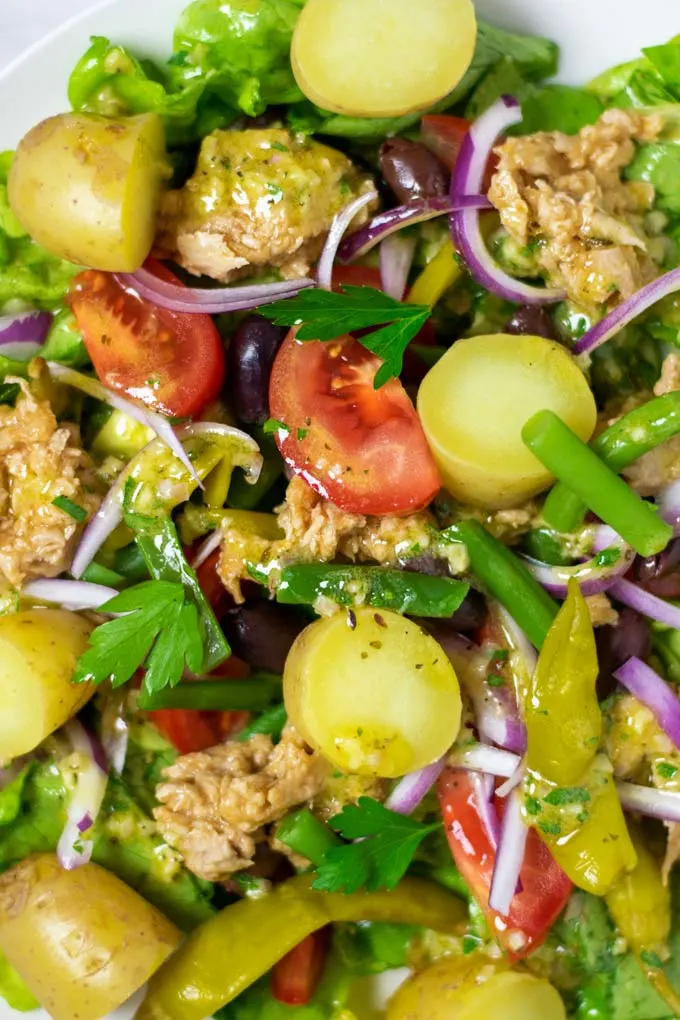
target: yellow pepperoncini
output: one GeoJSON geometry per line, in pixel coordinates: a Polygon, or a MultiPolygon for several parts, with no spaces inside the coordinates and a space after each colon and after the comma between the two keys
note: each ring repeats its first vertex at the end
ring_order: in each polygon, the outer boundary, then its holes
{"type": "Polygon", "coordinates": [[[540,654],[525,709],[528,746],[527,765],[530,770],[560,787],[569,787],[579,783],[597,753],[602,733],[602,718],[595,687],[598,673],[598,665],[594,634],[586,603],[575,580],[570,579],[567,597],[547,635],[540,654]]]}
{"type": "Polygon", "coordinates": [[[427,265],[419,275],[409,293],[407,299],[410,303],[433,306],[440,300],[443,295],[462,275],[462,269],[457,259],[451,240],[447,239],[440,251],[427,265]]]}
{"type": "Polygon", "coordinates": [[[680,998],[671,986],[662,968],[662,963],[669,956],[667,942],[671,928],[671,898],[669,886],[663,882],[660,864],[643,843],[638,833],[633,830],[632,837],[638,860],[637,866],[615,884],[606,897],[606,903],[614,921],[636,956],[649,981],[675,1014],[680,1015],[680,998]]]}

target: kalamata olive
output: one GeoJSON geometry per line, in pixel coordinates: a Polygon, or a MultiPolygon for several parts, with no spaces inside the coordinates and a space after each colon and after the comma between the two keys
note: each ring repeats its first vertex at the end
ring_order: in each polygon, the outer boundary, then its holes
{"type": "Polygon", "coordinates": [[[380,166],[384,179],[399,201],[405,203],[413,199],[430,198],[446,195],[448,191],[450,175],[446,167],[438,160],[436,156],[421,143],[399,138],[391,138],[384,142],[380,151],[380,166]]]}
{"type": "Polygon", "coordinates": [[[680,539],[674,539],[660,554],[645,558],[637,557],[634,563],[634,572],[637,579],[642,583],[657,580],[668,575],[680,564],[680,539]]]}
{"type": "Polygon", "coordinates": [[[407,559],[403,561],[401,565],[404,570],[431,576],[450,576],[450,570],[448,561],[442,558],[426,552],[407,559]]]}
{"type": "Polygon", "coordinates": [[[647,621],[634,610],[628,607],[620,609],[617,624],[600,627],[595,630],[599,667],[599,673],[597,683],[597,694],[601,701],[616,689],[616,683],[612,674],[631,657],[635,656],[644,660],[649,654],[651,639],[647,621]]]}
{"type": "Polygon", "coordinates": [[[235,654],[255,668],[282,675],[288,653],[293,643],[306,624],[304,618],[291,608],[265,600],[245,604],[228,613],[222,620],[223,628],[235,654]]]}
{"type": "Polygon", "coordinates": [[[558,339],[556,330],[552,319],[547,310],[541,307],[529,306],[522,306],[515,311],[504,327],[504,332],[516,335],[532,335],[554,340],[558,339]]]}
{"type": "Polygon", "coordinates": [[[229,344],[227,382],[234,410],[239,420],[246,424],[262,424],[269,416],[269,384],[272,366],[277,352],[286,334],[286,330],[276,326],[263,317],[253,314],[245,318],[238,327],[229,344]]]}
{"type": "Polygon", "coordinates": [[[457,631],[463,633],[472,632],[483,626],[487,618],[488,608],[484,596],[477,590],[471,588],[459,607],[452,616],[449,624],[457,631]]]}

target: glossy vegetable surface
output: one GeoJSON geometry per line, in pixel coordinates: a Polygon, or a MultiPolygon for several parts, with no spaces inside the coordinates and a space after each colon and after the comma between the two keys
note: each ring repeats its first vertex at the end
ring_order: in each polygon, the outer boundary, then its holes
{"type": "Polygon", "coordinates": [[[508,507],[524,501],[548,486],[552,476],[523,444],[521,431],[530,414],[550,407],[584,439],[589,440],[596,422],[596,404],[583,374],[564,347],[540,337],[496,335],[460,339],[427,374],[418,393],[418,408],[422,423],[447,487],[458,500],[493,509],[508,507]]]}
{"type": "Polygon", "coordinates": [[[414,975],[397,992],[390,1001],[387,1012],[387,1020],[489,1020],[493,1017],[504,1020],[566,1020],[566,1011],[559,993],[545,980],[537,978],[525,972],[513,972],[501,961],[493,961],[479,953],[466,958],[446,957],[414,975]]]}
{"type": "Polygon", "coordinates": [[[179,930],[158,911],[112,874],[92,862],[70,872],[64,871],[53,854],[35,854],[0,877],[0,948],[20,973],[35,996],[55,1020],[96,1020],[116,1008],[138,989],[176,948],[181,938],[179,930]]]}
{"type": "Polygon", "coordinates": [[[43,739],[63,724],[83,706],[93,694],[93,686],[86,684],[74,686],[70,681],[78,658],[86,649],[92,625],[82,616],[64,610],[41,609],[24,611],[0,617],[0,746],[3,759],[7,760],[32,751],[43,739]]]}
{"type": "Polygon", "coordinates": [[[408,876],[391,892],[332,894],[313,891],[308,876],[301,875],[276,886],[265,898],[241,900],[193,932],[170,962],[156,974],[150,983],[147,997],[137,1013],[137,1020],[202,1020],[233,999],[311,933],[334,921],[371,920],[423,925],[441,932],[456,932],[466,912],[462,902],[435,884],[408,876]],[[252,932],[260,932],[257,944],[253,943],[252,932]]]}
{"type": "MultiPolygon", "coordinates": [[[[89,270],[76,278],[69,296],[69,301],[97,374],[104,384],[167,414],[180,417],[196,415],[220,393],[225,373],[225,357],[222,340],[209,315],[179,313],[158,307],[121,285],[114,276],[89,270]]],[[[163,281],[181,285],[173,273],[156,260],[147,260],[147,268],[163,281]]]]}
{"type": "Polygon", "coordinates": [[[323,109],[359,117],[391,117],[427,108],[450,92],[463,76],[472,58],[476,34],[474,9],[470,0],[419,0],[418,17],[414,18],[410,0],[391,0],[389,6],[381,0],[309,0],[299,18],[294,32],[291,53],[292,66],[298,84],[304,94],[323,109]],[[422,58],[427,53],[428,73],[423,75],[422,58]]]}
{"type": "Polygon", "coordinates": [[[286,426],[275,436],[285,462],[322,495],[349,512],[377,514],[403,514],[426,506],[440,488],[439,474],[415,410],[401,383],[394,378],[377,390],[372,385],[381,361],[348,335],[332,342],[298,342],[292,333],[285,340],[274,363],[270,387],[270,414],[286,426]]]}
{"type": "Polygon", "coordinates": [[[52,253],[77,264],[108,271],[133,271],[139,268],[151,249],[165,170],[164,131],[160,120],[154,113],[116,120],[93,115],[68,113],[49,118],[32,129],[19,144],[9,177],[8,194],[13,212],[32,237],[52,253]]]}
{"type": "Polygon", "coordinates": [[[284,676],[285,703],[290,719],[309,743],[344,771],[391,777],[403,775],[438,759],[454,741],[460,724],[461,704],[458,682],[451,663],[437,642],[412,622],[390,611],[361,607],[348,613],[340,612],[311,624],[296,641],[287,660],[284,676]]]}

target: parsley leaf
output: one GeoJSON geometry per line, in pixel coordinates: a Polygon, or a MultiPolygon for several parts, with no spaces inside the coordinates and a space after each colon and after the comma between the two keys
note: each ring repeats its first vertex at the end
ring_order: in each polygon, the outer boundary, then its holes
{"type": "Polygon", "coordinates": [[[200,672],[203,658],[203,648],[195,605],[185,601],[184,585],[165,581],[147,581],[125,590],[101,607],[103,612],[124,614],[97,627],[90,635],[89,646],[78,661],[73,679],[75,683],[90,681],[98,684],[110,678],[113,686],[117,687],[129,681],[140,667],[145,667],[144,687],[148,692],[154,692],[179,683],[185,667],[194,672],[200,672]]]}
{"type": "Polygon", "coordinates": [[[79,522],[86,520],[88,513],[86,509],[66,496],[61,495],[55,498],[52,502],[53,505],[67,514],[75,520],[79,522]]]}
{"type": "Polygon", "coordinates": [[[543,798],[545,803],[555,806],[560,806],[587,802],[591,799],[589,791],[584,787],[556,787],[543,798]]]}
{"type": "Polygon", "coordinates": [[[374,388],[379,388],[393,376],[399,376],[402,370],[405,350],[430,317],[431,309],[427,306],[403,303],[374,288],[344,285],[342,294],[315,288],[302,291],[295,297],[277,302],[261,309],[262,314],[281,326],[299,326],[296,336],[301,341],[311,340],[330,341],[346,333],[378,326],[382,328],[361,337],[359,343],[385,362],[375,375],[374,388]]]}
{"type": "Polygon", "coordinates": [[[362,796],[356,804],[347,805],[328,824],[345,838],[360,841],[329,849],[316,871],[313,888],[324,891],[352,893],[363,887],[369,891],[396,886],[405,873],[423,839],[429,834],[440,828],[441,823],[425,824],[391,811],[372,798],[362,796]]]}

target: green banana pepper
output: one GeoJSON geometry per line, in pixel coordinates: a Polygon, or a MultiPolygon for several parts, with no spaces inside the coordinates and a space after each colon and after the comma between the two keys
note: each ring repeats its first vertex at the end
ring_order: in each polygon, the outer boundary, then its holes
{"type": "Polygon", "coordinates": [[[467,912],[463,902],[433,883],[407,876],[394,890],[346,894],[318,892],[312,889],[310,876],[301,875],[287,880],[261,899],[244,899],[230,906],[192,932],[168,963],[160,968],[150,981],[146,997],[136,1015],[136,1020],[204,1020],[228,1003],[269,970],[280,959],[307,936],[333,922],[348,921],[386,921],[426,926],[442,932],[456,932],[465,920],[467,912]]]}
{"type": "Polygon", "coordinates": [[[279,603],[314,605],[317,599],[325,598],[341,606],[366,605],[391,609],[397,612],[426,617],[450,618],[458,608],[469,591],[469,584],[449,578],[432,576],[388,568],[345,565],[303,564],[284,567],[275,593],[279,603]]]}

